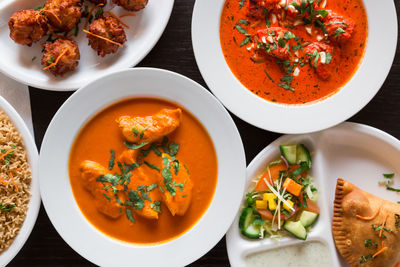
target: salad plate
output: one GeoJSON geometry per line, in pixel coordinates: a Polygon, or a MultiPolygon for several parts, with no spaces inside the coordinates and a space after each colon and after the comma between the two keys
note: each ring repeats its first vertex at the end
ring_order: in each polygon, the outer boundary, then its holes
{"type": "MultiPolygon", "coordinates": [[[[337,251],[332,235],[332,222],[336,183],[338,178],[343,178],[365,191],[389,201],[397,203],[400,199],[400,193],[387,190],[383,183],[386,179],[382,174],[394,173],[393,187],[398,188],[400,184],[400,171],[398,159],[400,158],[400,141],[386,133],[373,127],[360,124],[346,122],[330,129],[306,135],[285,135],[270,144],[255,157],[247,168],[247,192],[251,191],[254,186],[254,180],[264,172],[268,163],[280,157],[280,145],[303,144],[309,149],[312,161],[310,175],[313,179],[313,186],[318,189],[318,196],[317,201],[320,211],[319,217],[308,233],[306,241],[300,240],[289,234],[283,234],[282,237],[253,240],[247,238],[242,235],[239,228],[239,219],[246,202],[246,197],[244,197],[242,208],[227,234],[227,248],[230,262],[232,266],[245,266],[249,262],[261,264],[263,253],[289,248],[293,245],[308,244],[317,242],[323,245],[327,258],[321,266],[348,266],[337,251]]],[[[305,266],[298,262],[296,266],[305,266]]]]}

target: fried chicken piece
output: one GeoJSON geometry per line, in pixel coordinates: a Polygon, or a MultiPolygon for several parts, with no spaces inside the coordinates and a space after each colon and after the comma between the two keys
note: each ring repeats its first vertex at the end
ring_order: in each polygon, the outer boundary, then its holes
{"type": "MultiPolygon", "coordinates": [[[[108,173],[108,170],[101,165],[95,162],[86,160],[82,162],[80,166],[81,176],[82,181],[85,188],[91,193],[95,200],[94,203],[98,211],[111,218],[116,219],[120,217],[122,213],[120,211],[121,205],[117,203],[114,195],[109,191],[103,190],[104,187],[102,183],[98,181],[96,181],[99,177],[108,173]],[[108,198],[105,196],[107,194],[108,198]]],[[[118,197],[121,199],[125,196],[121,195],[118,197]]]]}
{"type": "Polygon", "coordinates": [[[330,72],[327,68],[328,65],[333,63],[334,58],[333,55],[333,47],[326,43],[317,42],[313,42],[304,48],[305,59],[309,61],[311,65],[315,70],[317,74],[320,78],[324,80],[328,80],[331,76],[330,72]]]}
{"type": "Polygon", "coordinates": [[[120,128],[122,129],[122,133],[126,140],[133,143],[141,143],[145,142],[150,143],[160,138],[169,134],[175,130],[180,125],[182,112],[178,107],[177,109],[164,109],[152,116],[140,117],[122,116],[118,118],[116,122],[118,123],[120,128]]]}
{"type": "Polygon", "coordinates": [[[32,9],[28,10],[22,10],[14,13],[10,18],[8,23],[10,31],[10,37],[17,43],[23,45],[31,46],[35,42],[39,41],[43,36],[47,34],[48,29],[46,17],[41,14],[41,12],[32,9]]]}
{"type": "Polygon", "coordinates": [[[262,42],[264,46],[260,48],[265,52],[266,55],[272,56],[279,59],[284,60],[288,59],[290,55],[289,54],[287,43],[284,39],[284,34],[286,30],[280,27],[270,27],[270,28],[258,30],[257,33],[258,41],[262,42]],[[282,41],[283,43],[285,45],[282,45],[282,41]]]}
{"type": "Polygon", "coordinates": [[[159,185],[162,185],[163,190],[161,192],[162,198],[173,216],[178,215],[183,216],[186,212],[191,204],[193,184],[190,178],[188,171],[182,167],[184,164],[176,159],[173,162],[169,154],[163,153],[161,157],[162,164],[160,164],[163,168],[163,176],[160,176],[159,185]],[[164,171],[169,169],[171,176],[168,176],[168,171],[164,171]]]}
{"type": "Polygon", "coordinates": [[[57,39],[54,43],[50,42],[46,42],[44,49],[44,53],[41,62],[43,66],[49,66],[53,64],[53,66],[47,69],[56,76],[65,74],[66,72],[74,70],[78,66],[80,55],[78,46],[75,41],[73,41],[66,39],[57,39]]]}
{"type": "Polygon", "coordinates": [[[43,10],[44,13],[48,19],[49,24],[55,28],[55,29],[67,32],[74,28],[80,20],[81,16],[81,0],[47,0],[43,10]]]}
{"type": "Polygon", "coordinates": [[[145,8],[148,2],[148,0],[113,0],[113,4],[114,3],[119,6],[120,6],[129,11],[138,11],[145,8]]]}
{"type": "MultiPolygon", "coordinates": [[[[101,17],[95,20],[90,24],[89,31],[94,34],[105,38],[117,43],[121,44],[121,45],[127,41],[126,35],[124,30],[122,26],[117,19],[110,16],[104,16],[106,17],[101,17]]],[[[86,34],[89,41],[89,44],[99,55],[103,57],[108,54],[117,52],[119,45],[113,43],[90,34],[86,34]]]]}
{"type": "Polygon", "coordinates": [[[328,10],[328,14],[324,19],[323,17],[323,22],[327,31],[329,38],[334,41],[345,41],[351,38],[354,31],[355,25],[355,23],[350,19],[344,17],[335,13],[335,12],[328,10]]]}

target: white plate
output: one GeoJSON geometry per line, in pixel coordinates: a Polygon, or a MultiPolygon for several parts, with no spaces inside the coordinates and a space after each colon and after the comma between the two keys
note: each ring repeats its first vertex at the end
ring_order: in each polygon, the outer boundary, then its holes
{"type": "Polygon", "coordinates": [[[51,122],[43,140],[40,158],[40,183],[43,202],[50,219],[58,232],[67,243],[82,256],[96,264],[103,266],[119,266],[132,265],[133,258],[136,265],[153,266],[179,266],[189,264],[206,253],[223,237],[233,220],[240,205],[240,200],[237,196],[242,195],[244,190],[245,162],[244,151],[240,136],[232,119],[222,105],[205,89],[193,81],[178,74],[164,70],[145,68],[135,68],[106,76],[89,84],[75,93],[64,103],[51,122]],[[215,193],[211,205],[202,217],[191,229],[181,236],[169,242],[157,245],[147,246],[124,243],[103,234],[90,224],[82,214],[73,197],[68,174],[68,164],[70,149],[77,134],[83,125],[94,115],[104,108],[122,99],[144,96],[164,99],[177,103],[185,108],[199,120],[209,133],[217,153],[218,167],[218,179],[215,193]],[[56,180],[53,173],[57,173],[56,180]]]}
{"type": "Polygon", "coordinates": [[[316,131],[328,128],[346,120],[364,107],[374,96],[382,85],[389,71],[394,58],[397,41],[397,18],[394,4],[392,0],[364,0],[368,19],[368,41],[363,61],[355,75],[340,91],[324,100],[312,104],[300,105],[288,105],[269,102],[257,96],[245,88],[229,69],[222,52],[219,35],[220,17],[225,0],[215,0],[211,1],[197,0],[195,4],[192,21],[192,41],[195,55],[201,74],[212,91],[230,111],[245,121],[262,129],[284,133],[303,133],[316,131]]]}
{"type": "Polygon", "coordinates": [[[23,120],[17,112],[4,98],[0,96],[0,107],[8,116],[18,130],[22,137],[25,147],[27,153],[27,157],[32,174],[31,188],[30,189],[31,195],[25,220],[18,234],[9,248],[0,255],[0,266],[5,266],[16,256],[27,240],[35,224],[39,210],[41,201],[40,196],[37,163],[38,165],[38,153],[36,145],[32,136],[23,120]]]}
{"type": "MultiPolygon", "coordinates": [[[[46,0],[2,0],[0,3],[0,59],[0,71],[12,78],[22,83],[39,88],[58,91],[71,90],[75,90],[86,84],[90,81],[101,77],[112,72],[122,70],[135,65],[141,61],[150,51],[154,46],[160,37],[166,26],[173,8],[174,0],[149,0],[148,4],[145,9],[135,13],[136,17],[125,17],[121,19],[131,28],[126,30],[127,40],[123,48],[119,48],[117,53],[108,55],[103,58],[98,56],[96,52],[89,46],[86,36],[82,31],[86,18],[81,18],[80,31],[78,37],[74,37],[79,46],[81,57],[78,67],[75,71],[68,73],[61,77],[56,77],[49,72],[42,70],[41,60],[42,54],[40,44],[45,42],[46,38],[35,44],[31,47],[23,46],[16,44],[9,36],[8,20],[13,13],[22,9],[34,8],[43,4],[46,0]],[[31,60],[36,57],[34,61],[31,60]]],[[[117,15],[130,13],[127,11],[117,6],[111,11],[117,15]]],[[[103,10],[108,10],[110,6],[109,3],[103,10]]],[[[86,0],[84,6],[89,2],[86,0]]]]}
{"type": "MultiPolygon", "coordinates": [[[[400,193],[388,191],[383,186],[379,186],[378,182],[384,180],[382,173],[396,173],[394,187],[400,187],[400,141],[382,131],[372,127],[359,124],[346,122],[333,128],[323,131],[305,135],[285,135],[270,144],[255,157],[247,168],[247,188],[251,183],[251,179],[260,175],[265,169],[266,163],[280,156],[279,145],[291,143],[304,143],[312,152],[313,165],[311,174],[320,192],[318,201],[321,211],[320,217],[308,237],[306,242],[315,241],[320,241],[328,247],[332,261],[333,267],[347,266],[337,251],[332,237],[331,224],[333,213],[333,204],[337,178],[343,178],[364,190],[387,200],[395,202],[400,201],[400,193]]],[[[227,247],[230,262],[232,266],[245,266],[245,257],[250,254],[275,248],[305,242],[289,237],[281,239],[278,245],[270,239],[265,239],[258,241],[249,241],[240,235],[238,227],[238,216],[227,233],[227,247]]]]}

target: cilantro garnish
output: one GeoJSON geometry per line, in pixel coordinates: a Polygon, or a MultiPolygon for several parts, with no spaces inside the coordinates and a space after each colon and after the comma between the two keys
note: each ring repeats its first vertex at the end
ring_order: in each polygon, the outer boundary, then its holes
{"type": "Polygon", "coordinates": [[[122,178],[120,176],[111,174],[107,174],[103,175],[99,175],[101,176],[95,180],[103,183],[111,183],[113,185],[117,185],[118,181],[122,178]]]}
{"type": "Polygon", "coordinates": [[[370,239],[366,239],[364,242],[364,246],[367,248],[373,247],[374,248],[378,248],[378,244],[373,241],[370,239]]]}
{"type": "Polygon", "coordinates": [[[384,174],[382,175],[386,178],[391,179],[393,178],[395,174],[393,173],[389,173],[391,174],[384,174]]]}
{"type": "Polygon", "coordinates": [[[103,193],[103,194],[110,203],[111,199],[106,193],[103,193]]]}
{"type": "Polygon", "coordinates": [[[172,156],[176,156],[176,155],[178,152],[180,145],[173,142],[172,141],[169,145],[169,152],[171,153],[168,153],[172,156]]]}
{"type": "Polygon", "coordinates": [[[161,202],[159,201],[154,201],[154,202],[150,204],[150,207],[155,211],[159,213],[161,213],[161,202]]]}
{"type": "Polygon", "coordinates": [[[131,222],[135,223],[135,221],[133,217],[132,212],[130,209],[125,209],[127,217],[131,222]]]}
{"type": "Polygon", "coordinates": [[[400,192],[400,189],[394,188],[387,185],[386,184],[386,189],[390,191],[399,192],[400,192]]]}
{"type": "Polygon", "coordinates": [[[114,168],[115,160],[115,151],[111,149],[110,152],[111,156],[110,157],[108,168],[110,170],[112,170],[114,168]]]}
{"type": "Polygon", "coordinates": [[[135,150],[143,147],[147,145],[148,143],[149,142],[144,142],[140,144],[136,145],[133,144],[126,141],[125,140],[124,145],[130,149],[134,149],[135,150]]]}
{"type": "Polygon", "coordinates": [[[238,21],[239,24],[248,25],[249,25],[249,21],[248,20],[240,19],[238,21]]]}
{"type": "Polygon", "coordinates": [[[9,212],[13,210],[16,206],[15,204],[4,205],[3,203],[0,203],[0,211],[5,211],[9,212]]]}
{"type": "Polygon", "coordinates": [[[292,87],[288,85],[283,83],[279,83],[278,86],[279,86],[286,90],[294,91],[296,90],[292,87]]]}
{"type": "Polygon", "coordinates": [[[155,165],[148,163],[150,162],[144,161],[145,164],[151,168],[156,170],[159,171],[160,171],[160,168],[155,165]]]}
{"type": "Polygon", "coordinates": [[[274,81],[271,76],[270,76],[266,70],[264,70],[264,71],[267,76],[271,81],[273,84],[274,82],[274,81]]]}
{"type": "MultiPolygon", "coordinates": [[[[10,163],[11,158],[14,154],[14,151],[10,152],[6,157],[5,155],[4,162],[5,160],[5,165],[9,165],[10,163]]],[[[3,149],[1,151],[2,154],[6,154],[5,153],[9,152],[9,150],[3,149]]],[[[13,145],[12,144],[11,149],[15,149],[16,147],[16,145],[13,145]]]]}
{"type": "Polygon", "coordinates": [[[366,256],[361,256],[359,260],[359,264],[360,262],[361,264],[366,262],[372,260],[373,258],[371,254],[370,254],[366,256]]]}
{"type": "Polygon", "coordinates": [[[239,8],[240,10],[243,6],[244,8],[244,2],[247,0],[240,0],[239,3],[239,8]]]}
{"type": "Polygon", "coordinates": [[[147,192],[149,192],[153,190],[159,186],[156,184],[152,184],[148,186],[147,187],[147,192]]]}
{"type": "Polygon", "coordinates": [[[284,39],[287,40],[294,39],[296,36],[292,33],[290,31],[286,31],[284,34],[284,39]]]}
{"type": "Polygon", "coordinates": [[[345,30],[341,29],[343,28],[338,28],[335,30],[335,34],[334,38],[338,38],[339,35],[345,33],[345,30]]]}

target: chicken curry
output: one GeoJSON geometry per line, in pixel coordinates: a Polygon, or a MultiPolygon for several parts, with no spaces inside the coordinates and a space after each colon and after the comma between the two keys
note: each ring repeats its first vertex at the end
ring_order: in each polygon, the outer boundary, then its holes
{"type": "Polygon", "coordinates": [[[335,93],[348,82],[356,71],[364,54],[367,40],[368,26],[366,12],[361,0],[226,0],[221,16],[220,31],[220,38],[222,50],[227,63],[235,76],[250,91],[268,101],[287,104],[303,104],[323,99],[335,93]]]}
{"type": "Polygon", "coordinates": [[[208,134],[201,124],[187,110],[162,100],[146,98],[139,98],[122,101],[103,110],[85,125],[77,137],[71,151],[69,165],[71,187],[76,201],[85,217],[99,230],[112,237],[126,242],[146,244],[165,242],[179,236],[191,228],[204,214],[211,202],[215,191],[217,180],[217,159],[213,144],[208,134]]]}

